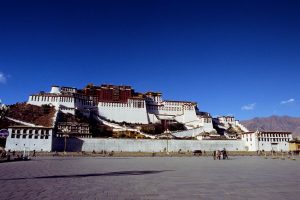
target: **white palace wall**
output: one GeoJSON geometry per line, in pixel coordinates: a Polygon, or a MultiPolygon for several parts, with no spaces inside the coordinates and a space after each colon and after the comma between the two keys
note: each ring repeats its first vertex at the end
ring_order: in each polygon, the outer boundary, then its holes
{"type": "Polygon", "coordinates": [[[58,110],[59,106],[64,106],[70,108],[75,108],[75,101],[74,97],[68,97],[52,96],[33,95],[32,95],[29,97],[28,103],[34,105],[41,106],[45,104],[51,104],[54,106],[55,106],[58,110]]]}
{"type": "Polygon", "coordinates": [[[75,109],[83,110],[87,109],[91,109],[95,107],[94,102],[90,99],[86,98],[82,96],[75,96],[46,95],[30,95],[27,103],[32,105],[41,106],[46,104],[49,105],[53,105],[58,110],[59,108],[62,112],[66,113],[75,114],[75,109]]]}
{"type": "Polygon", "coordinates": [[[211,123],[202,123],[202,125],[204,132],[208,132],[208,133],[216,130],[213,128],[213,124],[211,123]]]}
{"type": "Polygon", "coordinates": [[[119,103],[103,102],[99,102],[98,105],[98,111],[100,116],[104,117],[109,120],[112,120],[116,122],[122,122],[135,123],[148,124],[149,122],[146,109],[145,102],[142,102],[145,104],[141,104],[141,107],[137,107],[132,101],[127,102],[129,103],[119,103]]]}
{"type": "Polygon", "coordinates": [[[175,119],[179,122],[186,124],[184,125],[189,125],[194,127],[195,128],[201,125],[201,121],[200,120],[197,116],[195,110],[195,109],[190,110],[188,109],[186,110],[184,110],[184,112],[182,116],[176,116],[175,119]]]}

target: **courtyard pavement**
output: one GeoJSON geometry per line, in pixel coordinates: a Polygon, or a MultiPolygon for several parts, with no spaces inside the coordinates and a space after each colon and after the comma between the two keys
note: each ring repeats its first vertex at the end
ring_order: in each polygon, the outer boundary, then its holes
{"type": "Polygon", "coordinates": [[[268,199],[272,200],[299,199],[300,195],[300,159],[294,160],[266,159],[254,156],[255,157],[233,157],[228,160],[214,160],[209,157],[106,157],[37,157],[30,161],[0,163],[0,199],[6,200],[11,199],[54,199],[58,200],[65,199],[206,199],[268,199]]]}

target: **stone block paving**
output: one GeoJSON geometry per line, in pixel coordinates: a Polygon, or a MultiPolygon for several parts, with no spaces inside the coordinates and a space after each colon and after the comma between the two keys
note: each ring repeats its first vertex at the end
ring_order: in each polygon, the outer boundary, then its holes
{"type": "Polygon", "coordinates": [[[176,157],[122,158],[112,157],[108,158],[98,157],[80,157],[76,158],[60,157],[39,157],[29,161],[0,163],[0,199],[6,200],[13,199],[84,199],[177,199],[203,199],[207,200],[214,199],[268,199],[272,200],[299,199],[300,195],[300,160],[265,159],[261,157],[233,157],[229,160],[214,160],[208,157],[176,157]]]}

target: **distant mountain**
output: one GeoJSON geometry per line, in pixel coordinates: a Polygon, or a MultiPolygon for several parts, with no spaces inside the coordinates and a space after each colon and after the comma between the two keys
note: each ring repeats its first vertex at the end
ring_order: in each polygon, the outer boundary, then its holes
{"type": "Polygon", "coordinates": [[[261,118],[254,118],[250,120],[241,121],[242,124],[251,131],[259,130],[266,131],[287,131],[291,132],[296,136],[300,136],[300,118],[285,116],[269,116],[271,117],[261,118]]]}

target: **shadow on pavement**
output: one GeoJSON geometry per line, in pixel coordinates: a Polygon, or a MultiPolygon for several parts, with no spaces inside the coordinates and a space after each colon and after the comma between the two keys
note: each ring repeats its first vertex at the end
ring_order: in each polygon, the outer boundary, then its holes
{"type": "Polygon", "coordinates": [[[10,180],[20,180],[39,179],[48,179],[67,178],[78,178],[93,177],[112,176],[133,176],[142,175],[155,174],[170,171],[175,171],[173,170],[161,170],[159,171],[120,171],[116,172],[100,173],[83,174],[67,175],[63,175],[45,176],[34,177],[24,178],[16,178],[0,179],[1,181],[10,180]]]}
{"type": "Polygon", "coordinates": [[[99,157],[101,156],[97,157],[91,157],[93,156],[87,157],[88,156],[84,157],[74,157],[76,156],[72,157],[56,156],[54,157],[49,157],[51,158],[43,157],[37,157],[30,160],[33,161],[40,161],[38,162],[47,161],[61,161],[72,160],[70,161],[75,160],[73,161],[77,160],[88,159],[98,160],[103,159],[101,160],[107,159],[114,160],[131,159],[133,158],[129,157],[99,157]]]}

